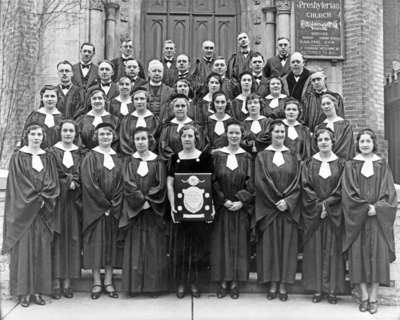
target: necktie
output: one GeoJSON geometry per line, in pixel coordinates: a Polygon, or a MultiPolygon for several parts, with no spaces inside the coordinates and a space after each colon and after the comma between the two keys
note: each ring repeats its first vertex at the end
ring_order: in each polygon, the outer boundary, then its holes
{"type": "Polygon", "coordinates": [[[260,124],[258,120],[253,120],[255,121],[252,121],[251,127],[250,129],[254,134],[258,134],[262,129],[260,124]]]}
{"type": "Polygon", "coordinates": [[[48,114],[46,113],[45,121],[44,122],[46,126],[50,128],[53,127],[54,127],[55,123],[54,122],[54,116],[52,114],[48,114]]]}
{"type": "Polygon", "coordinates": [[[136,125],[136,127],[147,127],[146,121],[145,121],[144,117],[140,116],[139,115],[136,125]]]}
{"type": "Polygon", "coordinates": [[[331,176],[331,171],[329,163],[325,161],[322,161],[319,171],[319,176],[320,176],[324,179],[326,179],[331,176]]]}
{"type": "Polygon", "coordinates": [[[147,175],[148,173],[148,166],[146,161],[141,161],[137,170],[137,173],[141,176],[143,177],[147,175]]]}
{"type": "Polygon", "coordinates": [[[225,130],[224,126],[223,121],[217,121],[215,126],[214,131],[218,136],[222,135],[225,131],[225,130]]]}
{"type": "Polygon", "coordinates": [[[64,153],[62,162],[65,167],[68,168],[72,167],[74,163],[71,151],[67,150],[65,150],[64,153]]]}
{"type": "Polygon", "coordinates": [[[364,177],[368,178],[374,175],[374,171],[373,164],[372,160],[368,160],[364,162],[362,167],[361,169],[361,173],[364,177]]]}
{"type": "Polygon", "coordinates": [[[226,167],[233,171],[238,167],[238,163],[237,160],[236,155],[232,154],[229,154],[227,158],[226,165],[226,167]]]}
{"type": "Polygon", "coordinates": [[[103,122],[102,117],[100,116],[94,116],[94,121],[93,119],[92,125],[95,127],[99,124],[103,122]]]}
{"type": "Polygon", "coordinates": [[[32,155],[32,168],[36,170],[38,172],[42,171],[44,167],[40,157],[39,155],[32,155]]]}
{"type": "Polygon", "coordinates": [[[104,155],[103,166],[109,170],[112,170],[113,169],[115,165],[111,155],[105,153],[104,155]]]}
{"type": "Polygon", "coordinates": [[[273,158],[273,161],[272,162],[278,167],[282,166],[285,162],[284,157],[283,159],[283,155],[281,151],[275,151],[273,158]]]}
{"type": "Polygon", "coordinates": [[[129,113],[128,107],[126,102],[121,102],[120,113],[125,116],[126,115],[129,113]]]}
{"type": "Polygon", "coordinates": [[[290,138],[292,140],[296,140],[298,138],[298,134],[294,126],[288,126],[288,138],[290,138]]]}

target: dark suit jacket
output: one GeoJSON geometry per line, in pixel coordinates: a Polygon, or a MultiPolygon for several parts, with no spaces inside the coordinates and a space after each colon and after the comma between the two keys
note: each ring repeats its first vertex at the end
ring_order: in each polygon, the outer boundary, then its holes
{"type": "Polygon", "coordinates": [[[160,59],[164,67],[163,82],[167,85],[171,87],[176,83],[174,81],[178,72],[177,68],[176,67],[176,58],[173,58],[170,68],[168,68],[167,63],[165,60],[166,59],[160,59]]]}
{"type": "Polygon", "coordinates": [[[250,71],[250,60],[254,52],[253,50],[250,50],[246,57],[239,51],[233,54],[228,61],[227,66],[228,67],[227,72],[227,76],[230,78],[236,78],[239,82],[239,78],[240,74],[246,71],[250,71]]]}
{"type": "Polygon", "coordinates": [[[140,87],[144,87],[145,86],[147,82],[146,80],[139,77],[137,77],[135,81],[131,79],[131,80],[133,84],[132,89],[132,93],[136,88],[140,87]]]}
{"type": "Polygon", "coordinates": [[[260,83],[258,85],[256,80],[253,76],[253,81],[255,90],[254,92],[258,95],[263,98],[268,95],[270,91],[269,86],[269,81],[266,77],[262,76],[260,83]]]}
{"type": "Polygon", "coordinates": [[[153,100],[154,102],[155,98],[150,87],[150,82],[148,82],[145,86],[149,94],[149,100],[148,109],[161,119],[165,119],[165,112],[167,112],[167,108],[169,101],[170,96],[173,94],[173,89],[165,84],[163,83],[161,86],[158,97],[160,99],[159,104],[159,111],[152,108],[153,100]]]}
{"type": "MultiPolygon", "coordinates": [[[[125,65],[123,61],[122,57],[117,57],[119,58],[116,58],[111,61],[113,66],[114,72],[113,81],[117,82],[120,78],[126,75],[125,72],[125,65]]],[[[144,79],[145,77],[144,69],[140,61],[136,59],[139,65],[139,69],[140,69],[138,76],[144,79]]]]}
{"type": "Polygon", "coordinates": [[[281,77],[290,72],[290,57],[287,58],[284,66],[282,66],[281,61],[279,56],[275,56],[268,59],[265,66],[264,67],[263,72],[265,77],[267,78],[276,77],[276,76],[281,77]]]}
{"type": "Polygon", "coordinates": [[[211,61],[206,61],[203,57],[201,58],[196,59],[194,68],[193,75],[196,80],[200,87],[201,86],[205,85],[206,79],[208,75],[212,72],[212,65],[215,60],[216,59],[212,58],[211,61]]]}
{"type": "Polygon", "coordinates": [[[89,71],[86,77],[83,77],[83,75],[80,67],[80,63],[73,65],[73,69],[72,67],[73,72],[72,83],[77,86],[87,91],[87,89],[95,84],[97,80],[98,76],[98,66],[92,63],[89,69],[89,71]]]}
{"type": "Polygon", "coordinates": [[[284,85],[283,87],[284,91],[287,95],[292,97],[302,102],[302,99],[306,91],[310,90],[311,86],[310,77],[311,73],[308,69],[304,68],[304,69],[297,83],[295,80],[294,75],[292,72],[290,72],[281,78],[284,85]]]}
{"type": "Polygon", "coordinates": [[[76,119],[79,114],[80,114],[80,110],[83,106],[84,102],[85,93],[83,89],[73,84],[65,96],[60,86],[57,86],[58,95],[57,108],[64,116],[64,118],[69,119],[76,119]]]}

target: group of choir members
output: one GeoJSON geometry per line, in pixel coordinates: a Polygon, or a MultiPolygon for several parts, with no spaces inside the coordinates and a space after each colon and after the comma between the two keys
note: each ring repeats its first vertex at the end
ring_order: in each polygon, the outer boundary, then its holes
{"type": "MultiPolygon", "coordinates": [[[[10,253],[10,274],[11,294],[20,298],[21,305],[27,307],[30,303],[45,304],[42,294],[51,295],[56,299],[73,296],[71,280],[80,277],[81,268],[92,269],[93,283],[90,296],[96,300],[103,292],[112,298],[119,298],[113,282],[113,267],[122,268],[122,291],[132,295],[145,293],[155,296],[175,286],[177,298],[183,298],[188,289],[194,297],[199,297],[199,274],[210,267],[210,280],[217,283],[217,298],[223,298],[228,294],[234,299],[239,298],[239,285],[249,278],[250,236],[256,243],[257,281],[266,286],[267,299],[288,300],[288,286],[295,282],[298,251],[303,250],[302,278],[305,290],[313,292],[312,302],[318,303],[326,295],[329,303],[337,304],[337,295],[345,291],[345,260],[349,261],[350,283],[361,287],[360,311],[377,312],[378,285],[389,285],[389,263],[395,260],[393,230],[397,200],[391,173],[386,161],[376,154],[377,144],[375,133],[368,128],[359,132],[354,146],[352,125],[344,118],[343,101],[339,95],[329,91],[318,94],[304,87],[301,102],[288,95],[286,78],[270,77],[264,96],[255,93],[255,80],[251,72],[245,71],[238,76],[237,96],[231,97],[221,74],[211,73],[206,77],[204,88],[194,90],[189,79],[178,79],[173,90],[164,84],[152,86],[164,76],[161,62],[153,61],[149,67],[150,82],[132,90],[131,78],[123,76],[118,81],[118,95],[110,100],[101,86],[89,88],[75,121],[57,108],[59,94],[57,86],[45,86],[41,91],[41,107],[30,114],[26,121],[21,147],[11,158],[6,195],[3,253],[10,253]],[[174,219],[175,210],[174,173],[200,173],[211,172],[215,213],[213,222],[179,222],[174,219]],[[196,90],[203,93],[201,97],[192,94],[196,90]]],[[[112,64],[104,62],[104,74],[111,77],[112,64]]],[[[318,73],[309,79],[318,85],[318,73]]]]}

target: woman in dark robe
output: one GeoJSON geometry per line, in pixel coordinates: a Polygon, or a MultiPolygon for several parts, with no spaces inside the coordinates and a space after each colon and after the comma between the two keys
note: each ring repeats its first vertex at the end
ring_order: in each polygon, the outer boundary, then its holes
{"type": "Polygon", "coordinates": [[[312,302],[317,303],[322,300],[322,294],[328,294],[328,303],[337,304],[336,293],[344,293],[345,267],[344,257],[342,251],[343,231],[344,227],[341,198],[341,181],[345,160],[337,157],[332,151],[334,140],[334,134],[329,128],[318,130],[315,134],[315,138],[319,151],[303,163],[302,170],[302,215],[304,227],[303,288],[314,292],[312,302]]]}
{"type": "Polygon", "coordinates": [[[298,242],[298,227],[300,219],[300,168],[296,153],[292,152],[283,144],[285,137],[285,126],[281,120],[273,120],[270,125],[270,133],[272,144],[263,151],[258,153],[255,164],[255,183],[256,193],[255,222],[258,240],[257,247],[257,265],[258,281],[263,284],[271,283],[267,294],[267,299],[274,299],[278,294],[278,284],[280,301],[286,301],[288,297],[286,285],[294,283],[296,270],[298,242]]]}
{"type": "Polygon", "coordinates": [[[120,160],[115,151],[110,147],[115,133],[114,128],[111,124],[105,122],[97,125],[95,132],[99,145],[88,152],[82,162],[81,171],[81,177],[83,201],[83,223],[82,227],[83,239],[83,263],[84,269],[93,269],[93,285],[91,291],[91,299],[98,299],[103,289],[112,298],[119,298],[112,281],[112,272],[117,260],[117,239],[118,225],[121,211],[122,197],[122,173],[120,160]],[[104,288],[101,283],[100,272],[100,268],[105,268],[104,288]]]}
{"type": "Polygon", "coordinates": [[[249,232],[250,226],[249,221],[253,211],[253,202],[254,194],[252,168],[252,158],[240,145],[242,129],[239,121],[231,119],[227,124],[227,131],[228,145],[213,152],[213,159],[215,172],[214,195],[216,210],[216,214],[211,235],[211,280],[218,282],[217,297],[222,299],[230,289],[230,297],[236,300],[239,296],[239,282],[248,280],[249,238],[249,232]]]}
{"type": "MultiPolygon", "coordinates": [[[[182,94],[178,94],[173,97],[172,102],[174,113],[174,117],[162,127],[158,146],[159,154],[160,158],[167,162],[173,154],[177,153],[182,150],[182,145],[180,136],[179,132],[181,128],[185,125],[191,124],[198,128],[198,125],[192,119],[187,116],[187,112],[189,105],[188,98],[182,94]]],[[[204,144],[203,135],[199,134],[199,139],[196,140],[196,147],[202,151],[204,144]]]]}
{"type": "Polygon", "coordinates": [[[285,125],[286,129],[286,135],[284,143],[289,149],[297,153],[299,157],[299,160],[304,160],[308,159],[311,155],[311,134],[309,128],[304,125],[297,120],[300,116],[302,109],[299,102],[294,99],[287,99],[284,106],[285,119],[282,120],[285,125]]]}
{"type": "Polygon", "coordinates": [[[155,154],[148,149],[153,138],[148,128],[138,127],[133,136],[137,151],[125,159],[123,166],[123,192],[124,196],[122,214],[119,225],[124,236],[124,247],[122,281],[122,290],[132,295],[139,293],[148,293],[155,295],[168,289],[167,245],[166,240],[166,223],[164,219],[166,194],[166,172],[164,162],[155,154]]]}
{"type": "MultiPolygon", "coordinates": [[[[110,123],[116,129],[119,121],[117,117],[112,115],[105,109],[106,103],[106,94],[101,88],[95,87],[88,94],[91,106],[91,110],[77,119],[79,128],[82,147],[86,152],[92,149],[98,145],[98,141],[94,134],[95,129],[98,124],[103,123],[110,123]]],[[[113,144],[115,148],[117,138],[114,134],[114,140],[113,144]]]]}
{"type": "Polygon", "coordinates": [[[244,149],[255,157],[258,152],[265,149],[270,143],[269,126],[272,120],[260,114],[261,106],[261,98],[256,94],[252,93],[247,97],[246,102],[246,108],[248,111],[248,117],[244,119],[243,123],[244,129],[243,139],[241,144],[244,149]]]}
{"type": "Polygon", "coordinates": [[[287,95],[283,93],[283,85],[282,80],[278,77],[272,77],[269,81],[269,89],[270,93],[264,98],[263,105],[261,113],[265,116],[274,119],[285,119],[285,103],[287,99],[287,95]]]}
{"type": "Polygon", "coordinates": [[[54,281],[53,298],[60,299],[62,294],[67,298],[73,298],[73,292],[71,286],[71,279],[79,278],[81,274],[81,197],[80,169],[82,154],[78,146],[74,144],[78,137],[78,128],[76,122],[72,120],[64,120],[60,125],[60,134],[61,140],[52,147],[51,151],[56,161],[60,186],[60,195],[58,199],[55,212],[56,220],[56,231],[54,236],[53,249],[53,277],[54,281]],[[61,289],[61,281],[63,281],[63,289],[61,289]]]}
{"type": "Polygon", "coordinates": [[[361,292],[361,302],[358,309],[363,312],[369,311],[372,315],[378,311],[378,285],[390,286],[390,276],[389,263],[395,260],[394,236],[393,227],[396,215],[397,205],[397,198],[391,171],[386,160],[376,154],[377,142],[375,133],[369,129],[364,129],[357,136],[357,149],[358,155],[352,160],[346,163],[342,185],[342,201],[345,223],[345,236],[343,250],[348,253],[351,284],[360,286],[361,292]]]}
{"type": "MultiPolygon", "coordinates": [[[[119,131],[119,142],[120,150],[123,155],[132,155],[136,150],[133,139],[133,135],[135,131],[138,127],[143,127],[147,128],[152,136],[156,139],[158,139],[160,127],[159,129],[160,123],[158,117],[154,115],[151,111],[147,109],[148,100],[149,98],[148,93],[144,87],[138,87],[133,93],[133,104],[135,110],[128,115],[121,121],[119,131]]],[[[156,144],[153,145],[155,146],[150,146],[153,152],[156,148],[156,144]]]]}
{"type": "Polygon", "coordinates": [[[226,130],[226,124],[231,118],[227,112],[229,108],[229,102],[225,93],[221,91],[219,91],[213,94],[211,105],[210,108],[216,112],[208,117],[206,130],[208,139],[208,149],[210,152],[227,145],[226,130]]]}
{"type": "Polygon", "coordinates": [[[25,122],[24,128],[26,129],[31,123],[40,123],[45,130],[45,135],[41,147],[43,149],[50,147],[60,140],[59,131],[58,133],[57,126],[62,121],[63,117],[60,111],[56,107],[58,99],[58,91],[56,86],[49,85],[45,85],[40,91],[40,95],[41,99],[40,108],[31,112],[27,118],[25,122]]]}
{"type": "Polygon", "coordinates": [[[241,122],[249,116],[249,112],[247,108],[247,98],[250,94],[254,92],[253,75],[249,72],[243,72],[240,76],[240,94],[236,98],[232,100],[231,116],[235,119],[241,122]]]}
{"type": "Polygon", "coordinates": [[[10,161],[6,192],[3,232],[3,243],[2,254],[10,253],[10,294],[19,297],[21,306],[28,307],[31,301],[36,304],[41,305],[46,304],[41,294],[52,294],[52,278],[51,245],[54,229],[54,210],[59,191],[57,169],[53,156],[40,148],[41,144],[45,137],[45,129],[38,123],[32,123],[25,128],[24,135],[24,146],[14,153],[10,161]]]}
{"type": "Polygon", "coordinates": [[[131,95],[130,95],[132,87],[132,83],[129,78],[124,76],[119,79],[118,83],[119,95],[110,101],[109,110],[108,110],[110,114],[116,117],[121,121],[124,118],[129,114],[134,111],[134,107],[132,101],[131,95]]]}
{"type": "MultiPolygon", "coordinates": [[[[332,151],[339,157],[348,160],[354,158],[354,145],[353,130],[352,126],[349,121],[345,120],[341,117],[337,115],[338,106],[338,102],[337,98],[332,95],[328,93],[322,94],[321,104],[321,108],[326,117],[324,121],[316,127],[315,132],[319,129],[328,127],[334,132],[335,138],[335,142],[334,147],[332,151]]],[[[314,150],[317,149],[314,143],[314,150]]]]}
{"type": "Polygon", "coordinates": [[[175,173],[213,173],[213,164],[212,159],[209,153],[203,152],[196,148],[196,140],[200,139],[199,130],[191,124],[186,124],[179,131],[179,136],[181,140],[182,150],[171,157],[169,164],[167,182],[168,199],[170,203],[171,211],[171,217],[173,222],[172,231],[170,242],[170,255],[172,258],[172,277],[177,287],[176,293],[178,298],[184,298],[186,287],[190,285],[191,295],[196,298],[200,297],[200,292],[198,288],[198,282],[200,269],[200,265],[204,264],[208,265],[207,256],[208,247],[209,243],[208,238],[208,225],[204,222],[196,222],[192,221],[176,223],[174,215],[176,213],[174,183],[175,173]]]}

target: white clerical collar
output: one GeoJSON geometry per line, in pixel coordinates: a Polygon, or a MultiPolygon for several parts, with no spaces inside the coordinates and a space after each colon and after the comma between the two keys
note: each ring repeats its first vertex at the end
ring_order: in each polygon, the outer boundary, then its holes
{"type": "Polygon", "coordinates": [[[23,147],[19,149],[19,151],[33,155],[39,155],[47,153],[43,150],[44,149],[39,148],[37,153],[33,153],[29,148],[28,146],[23,146],[23,147]]]}
{"type": "MultiPolygon", "coordinates": [[[[132,103],[131,95],[130,97],[129,95],[128,100],[124,101],[124,103],[128,103],[126,104],[132,103]]],[[[120,95],[114,98],[116,99],[116,100],[122,103],[123,101],[121,99],[120,95]]]]}
{"type": "Polygon", "coordinates": [[[44,107],[42,107],[38,109],[38,112],[42,114],[43,114],[47,115],[45,114],[57,115],[62,113],[56,108],[53,108],[52,112],[50,113],[48,113],[44,107]]]}
{"type": "Polygon", "coordinates": [[[108,111],[104,110],[103,110],[102,114],[98,115],[99,114],[95,114],[93,110],[91,110],[86,114],[94,117],[100,117],[105,116],[111,114],[108,111]]]}
{"type": "Polygon", "coordinates": [[[268,99],[278,99],[276,98],[280,99],[285,98],[288,96],[286,95],[281,93],[279,96],[280,97],[275,98],[277,97],[272,96],[272,94],[267,95],[265,98],[268,99]]]}
{"type": "Polygon", "coordinates": [[[104,151],[98,146],[92,149],[92,150],[102,154],[115,155],[116,153],[111,147],[109,152],[106,152],[104,151]]]}
{"type": "Polygon", "coordinates": [[[150,80],[149,84],[150,82],[150,86],[161,86],[162,85],[162,81],[158,82],[159,83],[156,83],[151,80],[150,80]]]}
{"type": "Polygon", "coordinates": [[[146,109],[145,113],[143,115],[139,115],[136,110],[131,113],[134,116],[140,118],[138,117],[143,117],[143,118],[151,116],[155,116],[154,115],[150,110],[146,109]]]}
{"type": "Polygon", "coordinates": [[[302,124],[300,122],[296,120],[292,125],[288,123],[287,119],[282,119],[282,122],[287,126],[294,126],[292,127],[297,126],[302,124]]]}
{"type": "Polygon", "coordinates": [[[222,118],[224,119],[218,119],[216,116],[216,114],[213,114],[208,117],[211,119],[217,121],[225,121],[231,118],[228,114],[225,113],[224,117],[222,118]]]}
{"type": "Polygon", "coordinates": [[[204,100],[208,102],[211,102],[212,100],[212,95],[209,93],[208,93],[203,97],[203,101],[204,100]]]}
{"type": "Polygon", "coordinates": [[[178,121],[175,116],[171,121],[171,123],[178,124],[178,125],[181,124],[186,124],[192,122],[194,121],[191,118],[187,117],[186,118],[184,121],[178,121]]]}
{"type": "Polygon", "coordinates": [[[320,153],[317,153],[313,155],[313,158],[319,161],[324,162],[330,162],[334,161],[338,159],[338,156],[332,152],[329,158],[327,159],[322,159],[320,155],[320,153]]]}
{"type": "Polygon", "coordinates": [[[240,147],[236,151],[232,153],[228,148],[229,147],[224,146],[226,147],[223,147],[219,149],[218,150],[225,153],[230,154],[235,154],[233,155],[239,154],[246,153],[246,151],[240,147]]]}
{"type": "Polygon", "coordinates": [[[235,99],[241,100],[244,101],[246,100],[246,95],[245,97],[242,93],[238,95],[235,99]]]}
{"type": "Polygon", "coordinates": [[[156,159],[157,158],[157,154],[156,154],[151,151],[149,151],[149,155],[145,160],[140,156],[139,152],[136,151],[132,156],[137,159],[141,159],[143,161],[151,161],[156,159]]]}
{"type": "Polygon", "coordinates": [[[353,159],[361,161],[376,161],[381,160],[381,157],[375,154],[373,154],[372,158],[366,158],[361,154],[357,154],[353,159]]]}
{"type": "Polygon", "coordinates": [[[332,121],[331,121],[327,119],[326,119],[322,122],[327,123],[334,123],[339,121],[343,121],[344,119],[342,117],[338,116],[332,121]]]}
{"type": "Polygon", "coordinates": [[[280,152],[289,151],[289,149],[285,146],[284,145],[280,148],[282,149],[277,149],[272,145],[271,145],[266,148],[264,149],[267,150],[268,150],[276,152],[280,152]]]}
{"type": "Polygon", "coordinates": [[[61,141],[58,142],[53,146],[64,151],[74,151],[79,149],[79,147],[74,144],[73,143],[69,149],[66,149],[63,145],[61,141]]]}
{"type": "Polygon", "coordinates": [[[259,115],[257,119],[254,119],[249,116],[244,120],[246,121],[258,121],[267,117],[263,116],[264,115],[259,115]]]}

